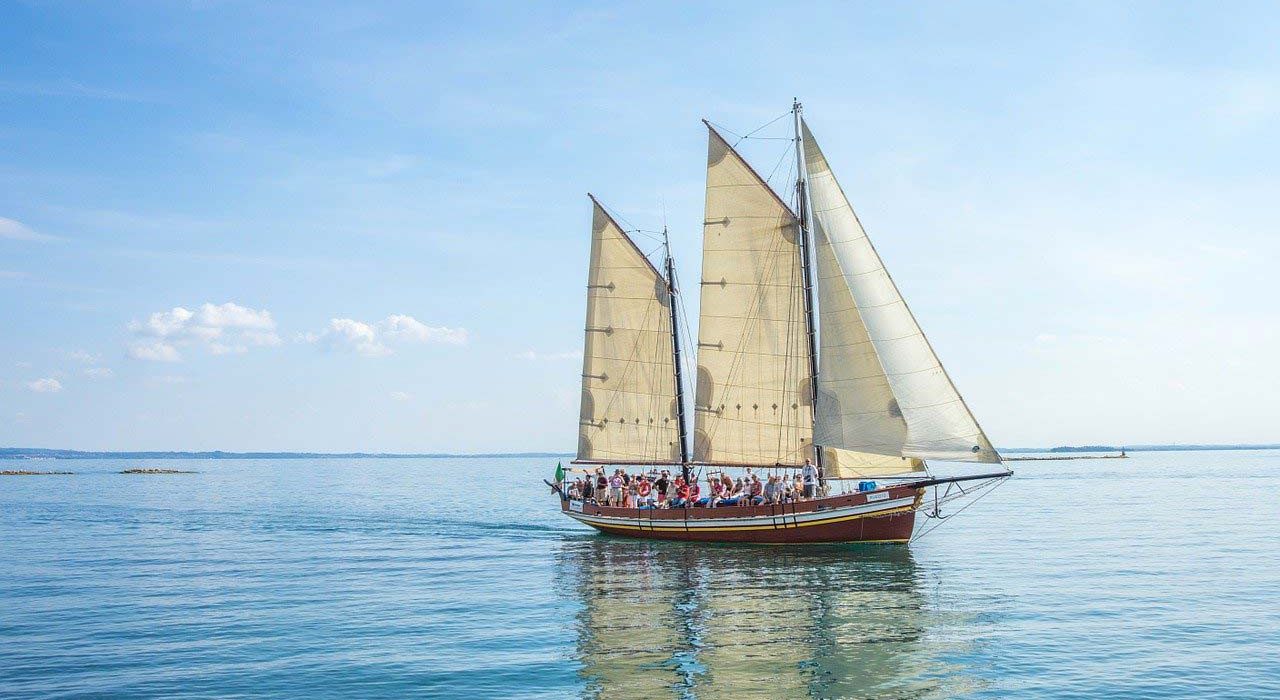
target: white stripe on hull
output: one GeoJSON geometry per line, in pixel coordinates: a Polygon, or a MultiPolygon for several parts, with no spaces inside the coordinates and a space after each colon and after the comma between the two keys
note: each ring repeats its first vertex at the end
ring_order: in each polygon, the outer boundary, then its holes
{"type": "Polygon", "coordinates": [[[913,505],[916,499],[914,495],[910,497],[881,501],[875,503],[790,514],[766,515],[750,517],[729,518],[650,519],[646,517],[618,517],[590,515],[568,511],[564,514],[587,524],[641,526],[646,529],[663,530],[694,531],[701,528],[758,527],[771,525],[775,528],[792,528],[815,521],[824,521],[858,515],[874,515],[878,512],[901,509],[913,505]]]}

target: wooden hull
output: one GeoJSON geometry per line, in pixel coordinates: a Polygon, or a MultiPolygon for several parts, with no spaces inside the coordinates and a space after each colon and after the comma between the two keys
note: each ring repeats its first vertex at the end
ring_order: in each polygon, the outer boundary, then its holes
{"type": "Polygon", "coordinates": [[[906,543],[910,539],[923,490],[910,487],[893,487],[865,493],[848,494],[799,503],[741,507],[657,509],[618,508],[562,499],[561,506],[563,514],[605,533],[629,537],[690,541],[780,544],[836,543],[855,542],[906,543]]]}

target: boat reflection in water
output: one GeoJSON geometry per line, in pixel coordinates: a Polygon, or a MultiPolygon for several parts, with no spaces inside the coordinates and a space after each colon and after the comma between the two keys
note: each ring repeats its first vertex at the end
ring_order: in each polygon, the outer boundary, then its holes
{"type": "Polygon", "coordinates": [[[582,606],[574,621],[585,698],[672,698],[923,697],[941,693],[937,638],[928,650],[923,642],[931,616],[924,604],[917,567],[908,547],[863,545],[794,548],[714,546],[590,537],[566,541],[558,563],[558,583],[562,596],[577,595],[582,606]]]}

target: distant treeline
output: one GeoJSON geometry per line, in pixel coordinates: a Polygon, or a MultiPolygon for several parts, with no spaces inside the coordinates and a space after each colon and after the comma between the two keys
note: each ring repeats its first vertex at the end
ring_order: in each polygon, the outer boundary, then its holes
{"type": "Polygon", "coordinates": [[[1049,448],[999,448],[1001,453],[1028,453],[1039,452],[1062,453],[1107,452],[1179,451],[1257,450],[1280,449],[1280,444],[1189,444],[1185,445],[1173,444],[1138,445],[1110,446],[1106,445],[1060,446],[1049,448]]]}
{"type": "Polygon", "coordinates": [[[304,459],[407,458],[484,458],[517,457],[572,458],[572,454],[543,452],[455,454],[450,453],[335,453],[287,452],[163,451],[118,452],[112,451],[88,451],[38,448],[0,448],[0,459],[264,459],[304,459]]]}

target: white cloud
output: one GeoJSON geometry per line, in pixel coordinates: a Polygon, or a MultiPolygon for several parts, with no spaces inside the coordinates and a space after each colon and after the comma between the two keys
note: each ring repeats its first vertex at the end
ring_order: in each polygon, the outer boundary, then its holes
{"type": "Polygon", "coordinates": [[[91,367],[84,370],[84,375],[92,379],[108,379],[114,377],[114,372],[110,368],[104,367],[91,367]]]}
{"type": "Polygon", "coordinates": [[[160,341],[134,343],[128,350],[128,356],[134,359],[150,361],[167,362],[175,362],[180,361],[181,357],[178,351],[173,345],[160,341]]]}
{"type": "Polygon", "coordinates": [[[464,329],[453,329],[445,327],[434,327],[428,326],[409,316],[396,314],[389,316],[378,325],[385,336],[390,340],[399,340],[407,342],[440,343],[460,345],[466,343],[469,333],[464,329]]]}
{"type": "Polygon", "coordinates": [[[26,383],[26,385],[31,391],[39,393],[55,393],[61,391],[63,387],[60,381],[54,378],[43,378],[26,383]]]}
{"type": "Polygon", "coordinates": [[[411,400],[411,395],[403,391],[394,391],[390,393],[390,399],[401,402],[411,400]]]}
{"type": "Polygon", "coordinates": [[[269,311],[252,309],[229,302],[219,305],[205,303],[194,311],[181,307],[152,314],[142,321],[131,321],[129,329],[143,338],[129,347],[129,356],[140,360],[175,362],[181,359],[180,347],[190,345],[203,345],[212,355],[240,354],[248,351],[251,346],[277,346],[282,342],[276,332],[276,324],[269,311]]]}
{"type": "Polygon", "coordinates": [[[462,345],[468,341],[468,333],[465,329],[429,326],[410,316],[395,313],[375,324],[347,318],[335,318],[330,320],[328,327],[319,333],[308,333],[299,337],[305,342],[321,344],[333,349],[346,349],[368,357],[378,357],[392,354],[394,345],[423,344],[443,344],[462,345]]]}
{"type": "Polygon", "coordinates": [[[328,328],[318,334],[309,334],[304,338],[309,342],[320,342],[332,348],[344,348],[352,350],[361,355],[369,357],[385,356],[392,352],[378,337],[377,330],[369,324],[351,319],[337,318],[330,320],[328,328]]]}
{"type": "Polygon", "coordinates": [[[40,242],[56,240],[56,237],[36,232],[29,227],[18,221],[0,216],[0,239],[40,242]]]}
{"type": "Polygon", "coordinates": [[[175,385],[187,384],[189,381],[188,377],[177,375],[162,375],[160,376],[149,377],[149,381],[156,384],[175,385]]]}
{"type": "Polygon", "coordinates": [[[583,356],[581,351],[571,351],[551,353],[541,353],[531,349],[516,355],[517,359],[532,361],[577,360],[581,360],[583,356]]]}

